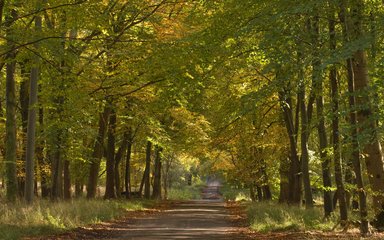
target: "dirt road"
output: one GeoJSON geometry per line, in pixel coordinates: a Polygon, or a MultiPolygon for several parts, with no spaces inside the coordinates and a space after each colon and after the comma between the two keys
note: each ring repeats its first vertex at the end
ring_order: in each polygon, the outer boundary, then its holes
{"type": "Polygon", "coordinates": [[[172,208],[161,213],[136,219],[117,229],[117,234],[110,239],[148,240],[163,239],[199,239],[203,240],[216,239],[245,239],[229,221],[229,214],[225,208],[223,202],[219,200],[203,200],[199,201],[191,201],[177,204],[172,208]]]}
{"type": "Polygon", "coordinates": [[[134,240],[183,239],[209,240],[213,239],[224,240],[241,240],[248,239],[240,230],[240,228],[236,227],[230,219],[233,217],[226,207],[219,193],[219,186],[215,185],[210,185],[203,189],[202,194],[202,200],[179,202],[173,202],[165,210],[157,211],[151,211],[139,213],[135,216],[129,216],[124,219],[95,225],[84,228],[79,228],[73,231],[57,236],[46,237],[41,239],[118,239],[134,240]]]}

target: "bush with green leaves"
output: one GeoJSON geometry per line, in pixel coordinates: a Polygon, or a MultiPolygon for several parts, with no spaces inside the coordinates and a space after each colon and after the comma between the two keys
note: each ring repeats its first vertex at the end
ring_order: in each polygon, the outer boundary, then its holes
{"type": "Polygon", "coordinates": [[[279,204],[272,202],[256,202],[248,205],[247,209],[247,213],[251,229],[261,232],[282,231],[315,230],[330,230],[337,225],[338,220],[338,216],[334,215],[327,219],[324,219],[324,215],[322,209],[316,207],[312,209],[307,209],[296,206],[289,206],[285,204],[279,204]]]}

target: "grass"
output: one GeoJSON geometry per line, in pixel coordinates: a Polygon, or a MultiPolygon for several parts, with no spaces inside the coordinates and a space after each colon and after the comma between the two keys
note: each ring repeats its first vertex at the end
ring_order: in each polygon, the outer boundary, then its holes
{"type": "Polygon", "coordinates": [[[112,201],[77,199],[72,201],[62,202],[38,201],[31,206],[27,206],[21,203],[11,204],[0,204],[0,239],[19,239],[26,236],[38,236],[58,233],[82,226],[101,222],[114,219],[120,217],[129,211],[140,210],[154,205],[154,201],[134,201],[114,200],[112,201]]]}
{"type": "Polygon", "coordinates": [[[242,200],[248,201],[250,200],[249,191],[248,189],[241,188],[234,188],[233,186],[227,185],[225,185],[220,188],[220,191],[226,201],[244,201],[242,200]]]}
{"type": "Polygon", "coordinates": [[[189,200],[200,199],[201,197],[200,192],[201,194],[201,186],[195,185],[193,186],[186,186],[178,188],[172,188],[168,190],[168,199],[173,200],[189,200]]]}
{"type": "Polygon", "coordinates": [[[272,202],[262,202],[260,203],[251,203],[247,209],[247,213],[251,229],[261,232],[288,231],[318,230],[327,231],[331,230],[336,225],[338,217],[335,214],[325,221],[322,210],[320,208],[316,207],[312,209],[305,209],[300,207],[284,205],[285,204],[279,204],[272,202]]]}

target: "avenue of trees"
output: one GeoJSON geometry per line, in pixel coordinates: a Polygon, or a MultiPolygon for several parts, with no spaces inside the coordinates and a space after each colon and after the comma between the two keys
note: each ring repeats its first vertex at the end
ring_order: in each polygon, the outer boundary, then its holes
{"type": "Polygon", "coordinates": [[[383,142],[384,66],[384,3],[377,0],[258,0],[200,0],[64,0],[0,0],[0,134],[0,177],[6,200],[24,199],[29,204],[36,196],[54,200],[69,199],[75,196],[94,198],[102,193],[104,198],[130,197],[134,193],[149,198],[163,198],[172,180],[172,169],[180,168],[178,172],[189,176],[196,173],[219,174],[233,185],[249,188],[252,200],[257,201],[276,199],[280,202],[313,208],[315,203],[322,203],[325,219],[335,212],[339,213],[341,226],[348,226],[352,210],[359,212],[361,233],[367,235],[369,223],[378,228],[384,227],[384,158],[381,146],[383,142]]]}

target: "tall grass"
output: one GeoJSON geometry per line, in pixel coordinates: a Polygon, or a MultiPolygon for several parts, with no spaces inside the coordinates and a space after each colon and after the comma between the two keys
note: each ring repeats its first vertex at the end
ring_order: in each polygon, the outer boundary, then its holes
{"type": "Polygon", "coordinates": [[[153,202],[125,201],[114,200],[112,201],[96,200],[76,199],[76,200],[64,202],[53,202],[42,200],[37,202],[30,206],[27,206],[21,203],[11,204],[4,204],[0,205],[0,239],[18,239],[25,236],[45,235],[50,234],[57,233],[77,227],[113,219],[121,216],[132,210],[141,210],[154,204],[153,202]]]}
{"type": "Polygon", "coordinates": [[[324,215],[321,209],[316,207],[312,209],[306,209],[294,206],[290,206],[271,202],[263,202],[259,203],[251,203],[247,209],[248,218],[250,222],[250,227],[254,230],[261,232],[283,231],[316,230],[325,230],[323,231],[331,230],[336,225],[338,216],[334,215],[328,219],[324,219],[324,215]]]}
{"type": "Polygon", "coordinates": [[[240,201],[244,200],[249,201],[250,199],[249,193],[249,189],[240,188],[236,188],[232,186],[228,185],[225,185],[220,188],[220,191],[223,197],[226,201],[240,201]]]}

